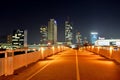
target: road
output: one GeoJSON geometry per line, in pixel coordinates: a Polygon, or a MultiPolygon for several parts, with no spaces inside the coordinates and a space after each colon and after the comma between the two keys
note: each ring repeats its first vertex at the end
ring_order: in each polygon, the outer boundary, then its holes
{"type": "Polygon", "coordinates": [[[14,75],[9,76],[5,77],[5,76],[0,77],[0,80],[120,80],[120,63],[118,63],[100,56],[88,51],[82,50],[76,51],[78,50],[69,49],[71,50],[69,50],[62,52],[59,53],[53,56],[49,57],[45,60],[39,61],[28,66],[29,67],[24,67],[20,69],[15,71],[14,75]]]}

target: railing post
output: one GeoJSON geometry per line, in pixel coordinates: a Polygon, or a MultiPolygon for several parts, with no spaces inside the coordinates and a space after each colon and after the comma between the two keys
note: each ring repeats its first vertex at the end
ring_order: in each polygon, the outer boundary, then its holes
{"type": "Polygon", "coordinates": [[[44,59],[44,50],[42,46],[40,52],[41,50],[41,58],[44,59]]]}
{"type": "Polygon", "coordinates": [[[5,51],[5,76],[10,75],[12,75],[14,72],[14,66],[13,62],[14,52],[13,50],[7,50],[9,51],[5,51]]]}
{"type": "Polygon", "coordinates": [[[113,48],[114,47],[110,46],[109,50],[110,56],[109,54],[110,60],[112,58],[113,48]]]}
{"type": "Polygon", "coordinates": [[[52,53],[54,56],[55,52],[55,49],[53,45],[52,49],[52,53]]]}
{"type": "Polygon", "coordinates": [[[25,57],[26,60],[26,64],[25,65],[27,68],[28,64],[28,60],[27,49],[25,49],[25,53],[26,59],[25,57]]]}

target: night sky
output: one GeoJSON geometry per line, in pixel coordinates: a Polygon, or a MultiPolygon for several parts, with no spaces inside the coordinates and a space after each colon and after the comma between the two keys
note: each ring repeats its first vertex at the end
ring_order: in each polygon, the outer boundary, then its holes
{"type": "Polygon", "coordinates": [[[10,1],[1,1],[0,4],[0,35],[4,35],[12,33],[12,31],[16,29],[21,28],[21,24],[23,29],[27,29],[28,31],[28,43],[39,43],[40,39],[40,34],[39,29],[41,25],[48,25],[48,21],[50,18],[54,18],[57,22],[58,26],[58,41],[64,41],[64,23],[68,16],[70,17],[70,21],[71,21],[73,25],[74,33],[78,31],[81,32],[83,38],[84,37],[88,37],[90,36],[90,32],[93,31],[98,32],[101,37],[120,39],[120,1],[118,0],[76,0],[39,0],[39,2],[37,1],[26,1],[18,0],[14,1],[8,0],[10,1]]]}

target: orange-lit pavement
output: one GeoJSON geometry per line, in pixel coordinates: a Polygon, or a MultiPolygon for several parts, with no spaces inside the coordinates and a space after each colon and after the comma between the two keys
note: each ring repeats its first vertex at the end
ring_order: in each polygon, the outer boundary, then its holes
{"type": "Polygon", "coordinates": [[[81,50],[83,51],[79,50],[78,53],[76,50],[70,49],[70,50],[62,52],[50,57],[45,60],[41,61],[39,61],[28,66],[15,71],[14,75],[9,76],[5,77],[4,76],[0,77],[0,80],[120,80],[120,64],[116,63],[115,62],[104,58],[87,51],[81,50]]]}

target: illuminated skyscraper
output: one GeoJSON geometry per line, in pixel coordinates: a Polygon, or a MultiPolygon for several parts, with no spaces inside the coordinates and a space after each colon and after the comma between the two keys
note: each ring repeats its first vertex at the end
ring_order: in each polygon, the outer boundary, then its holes
{"type": "Polygon", "coordinates": [[[91,37],[90,35],[91,39],[91,43],[94,45],[96,40],[98,39],[98,33],[96,32],[91,32],[91,37]]]}
{"type": "Polygon", "coordinates": [[[48,30],[47,26],[43,25],[40,27],[40,39],[41,37],[40,42],[42,44],[47,44],[48,38],[48,30]]]}
{"type": "Polygon", "coordinates": [[[73,30],[72,26],[69,21],[65,21],[65,41],[68,45],[71,44],[72,44],[73,34],[72,32],[73,30]]]}
{"type": "Polygon", "coordinates": [[[27,30],[22,30],[18,29],[18,30],[13,31],[12,42],[13,49],[14,48],[20,48],[27,47],[27,30]]]}
{"type": "Polygon", "coordinates": [[[50,44],[55,44],[57,41],[57,23],[54,19],[50,19],[50,21],[48,23],[48,42],[52,43],[50,44]]]}
{"type": "Polygon", "coordinates": [[[76,35],[76,43],[80,45],[82,44],[82,41],[80,32],[77,32],[76,35]]]}

